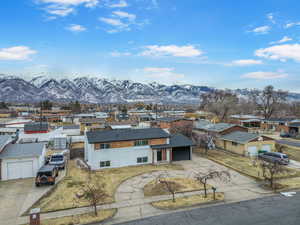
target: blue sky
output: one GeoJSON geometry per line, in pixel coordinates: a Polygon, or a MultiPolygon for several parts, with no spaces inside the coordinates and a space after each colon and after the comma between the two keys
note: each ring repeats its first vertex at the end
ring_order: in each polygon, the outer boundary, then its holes
{"type": "Polygon", "coordinates": [[[0,12],[0,73],[19,75],[30,77],[42,74],[53,77],[97,76],[113,79],[130,79],[135,81],[148,82],[156,81],[168,84],[185,83],[214,86],[220,88],[260,88],[271,83],[277,88],[300,92],[300,42],[300,2],[295,0],[253,0],[249,1],[231,0],[69,0],[4,0],[0,12]]]}

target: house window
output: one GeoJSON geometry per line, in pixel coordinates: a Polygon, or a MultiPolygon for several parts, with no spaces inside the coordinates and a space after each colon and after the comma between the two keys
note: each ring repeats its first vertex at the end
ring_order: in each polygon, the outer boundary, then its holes
{"type": "Polygon", "coordinates": [[[239,144],[235,142],[232,142],[233,147],[234,146],[237,146],[239,144]]]}
{"type": "Polygon", "coordinates": [[[110,161],[100,161],[100,167],[110,167],[110,161]]]}
{"type": "Polygon", "coordinates": [[[134,143],[135,146],[141,146],[148,145],[148,140],[136,140],[134,143]]]}
{"type": "Polygon", "coordinates": [[[100,149],[106,149],[110,148],[110,144],[108,143],[101,143],[100,145],[100,149]]]}
{"type": "Polygon", "coordinates": [[[137,159],[137,163],[147,163],[148,161],[148,157],[138,157],[137,159]]]}
{"type": "Polygon", "coordinates": [[[86,123],[85,126],[91,126],[91,123],[86,123]]]}

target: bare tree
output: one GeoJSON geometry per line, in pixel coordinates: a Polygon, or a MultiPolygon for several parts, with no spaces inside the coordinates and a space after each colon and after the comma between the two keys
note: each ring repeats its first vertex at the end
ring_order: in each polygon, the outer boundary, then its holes
{"type": "Polygon", "coordinates": [[[190,124],[186,124],[182,126],[172,126],[170,130],[170,133],[174,134],[179,133],[185,135],[183,136],[191,137],[192,135],[193,126],[191,122],[190,124]]]}
{"type": "Polygon", "coordinates": [[[288,92],[282,91],[283,90],[278,90],[276,91],[273,86],[270,85],[265,87],[263,91],[257,90],[252,90],[250,94],[250,96],[253,102],[256,106],[258,110],[262,112],[264,118],[267,119],[271,118],[271,117],[278,109],[281,103],[283,103],[286,99],[288,92]]]}
{"type": "Polygon", "coordinates": [[[100,179],[95,177],[94,176],[94,180],[92,183],[89,179],[87,182],[86,181],[82,188],[82,197],[89,202],[89,205],[93,207],[95,216],[98,216],[97,207],[97,205],[104,201],[107,196],[108,196],[105,190],[105,185],[103,182],[97,181],[100,179]]]}
{"type": "Polygon", "coordinates": [[[214,139],[215,141],[215,136],[211,135],[210,135],[206,133],[201,134],[197,132],[193,132],[192,135],[192,137],[197,146],[204,149],[205,150],[205,154],[207,155],[209,150],[215,148],[214,139]]]}
{"type": "Polygon", "coordinates": [[[276,176],[284,173],[288,171],[287,170],[284,166],[280,164],[276,161],[272,162],[268,162],[263,160],[259,160],[257,164],[261,170],[262,175],[267,182],[269,182],[269,186],[275,191],[276,191],[276,184],[275,182],[276,176]]]}
{"type": "Polygon", "coordinates": [[[227,171],[210,171],[206,173],[198,172],[195,176],[196,180],[203,184],[204,188],[204,193],[205,199],[207,196],[207,182],[208,180],[212,180],[217,179],[223,182],[229,182],[231,178],[231,177],[230,173],[227,171]]]}
{"type": "Polygon", "coordinates": [[[292,115],[296,117],[300,117],[300,103],[298,102],[294,102],[292,103],[291,103],[290,107],[290,111],[292,115]]]}
{"type": "Polygon", "coordinates": [[[163,185],[164,190],[168,192],[172,195],[172,201],[175,202],[176,200],[175,201],[175,196],[176,192],[180,185],[174,181],[170,180],[169,180],[162,174],[160,174],[157,179],[157,182],[163,185]]]}
{"type": "Polygon", "coordinates": [[[225,121],[232,112],[234,112],[237,106],[238,102],[239,101],[237,96],[232,91],[226,90],[214,90],[213,92],[201,94],[200,99],[200,109],[205,110],[206,110],[213,113],[217,116],[220,121],[225,121]]]}

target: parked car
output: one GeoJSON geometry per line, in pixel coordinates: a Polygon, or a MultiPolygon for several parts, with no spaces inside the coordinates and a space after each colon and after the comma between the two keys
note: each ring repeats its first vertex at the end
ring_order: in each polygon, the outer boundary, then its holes
{"type": "Polygon", "coordinates": [[[273,162],[271,163],[277,162],[282,165],[288,165],[289,163],[289,159],[287,155],[282,153],[274,152],[264,152],[266,153],[259,154],[259,156],[258,157],[263,160],[269,162],[273,162]]]}
{"type": "Polygon", "coordinates": [[[293,136],[292,135],[288,133],[283,132],[285,133],[280,133],[280,137],[284,138],[288,138],[293,136]]]}
{"type": "Polygon", "coordinates": [[[36,176],[35,183],[35,184],[37,187],[41,185],[46,184],[54,185],[55,183],[56,177],[57,177],[59,173],[58,171],[59,171],[57,167],[53,165],[43,165],[39,170],[36,176]]]}
{"type": "Polygon", "coordinates": [[[65,169],[65,163],[66,163],[64,154],[62,153],[56,153],[52,155],[51,155],[49,163],[49,165],[54,165],[58,167],[60,169],[65,169]]]}

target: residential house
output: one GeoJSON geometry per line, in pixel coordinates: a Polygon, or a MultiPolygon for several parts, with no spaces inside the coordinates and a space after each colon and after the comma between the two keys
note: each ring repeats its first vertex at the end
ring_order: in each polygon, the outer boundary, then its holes
{"type": "Polygon", "coordinates": [[[5,147],[13,141],[11,136],[9,135],[0,135],[0,153],[2,152],[5,147]]]}
{"type": "Polygon", "coordinates": [[[163,129],[169,129],[169,130],[176,127],[189,127],[191,130],[193,126],[193,120],[188,119],[184,118],[168,117],[161,117],[163,118],[159,118],[151,123],[152,128],[153,127],[157,127],[163,129]]]}
{"type": "Polygon", "coordinates": [[[100,118],[83,118],[79,120],[80,124],[80,133],[83,134],[84,134],[85,131],[96,130],[102,130],[106,128],[105,124],[105,120],[100,118]]]}
{"type": "Polygon", "coordinates": [[[46,122],[35,122],[31,123],[28,123],[24,125],[24,133],[26,134],[43,133],[48,133],[50,130],[49,124],[46,122]]]}
{"type": "Polygon", "coordinates": [[[288,124],[289,132],[290,133],[296,136],[300,134],[300,120],[294,120],[292,121],[288,124]]]}
{"type": "Polygon", "coordinates": [[[275,140],[269,137],[261,135],[254,133],[250,133],[239,131],[233,131],[233,132],[223,135],[219,138],[220,142],[218,147],[234,153],[236,153],[245,156],[256,156],[258,153],[262,151],[267,152],[274,150],[275,146],[275,140]]]}
{"type": "Polygon", "coordinates": [[[27,144],[8,144],[3,150],[0,154],[0,169],[1,167],[0,176],[0,180],[9,180],[14,179],[35,177],[40,167],[42,167],[44,164],[46,150],[45,143],[31,143],[27,144]]]}
{"type": "Polygon", "coordinates": [[[294,118],[268,118],[270,119],[265,119],[261,124],[261,129],[266,130],[270,130],[278,132],[287,133],[289,133],[289,123],[294,120],[296,119],[294,118]]]}
{"type": "Polygon", "coordinates": [[[167,163],[178,160],[190,160],[192,156],[192,141],[183,135],[172,135],[160,128],[148,128],[144,129],[122,129],[99,131],[91,131],[86,133],[85,138],[85,160],[90,165],[93,170],[105,168],[111,168],[147,164],[155,164],[163,162],[167,163]]]}
{"type": "Polygon", "coordinates": [[[248,132],[248,130],[247,128],[236,124],[224,123],[212,123],[206,120],[200,120],[196,122],[195,123],[194,125],[195,131],[193,131],[199,134],[206,134],[212,137],[214,137],[214,142],[215,146],[219,147],[221,143],[219,137],[221,137],[223,135],[228,134],[234,131],[237,131],[248,132]]]}
{"type": "Polygon", "coordinates": [[[230,118],[230,122],[236,124],[249,128],[253,129],[262,127],[261,126],[262,118],[258,116],[252,115],[231,115],[230,118]]]}

